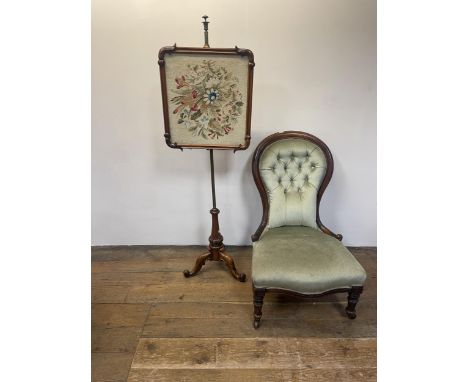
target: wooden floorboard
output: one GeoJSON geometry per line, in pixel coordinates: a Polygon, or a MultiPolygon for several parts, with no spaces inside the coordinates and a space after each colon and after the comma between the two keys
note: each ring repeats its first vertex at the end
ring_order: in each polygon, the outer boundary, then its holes
{"type": "Polygon", "coordinates": [[[150,305],[140,304],[93,304],[92,309],[92,352],[134,352],[150,309],[150,305]]]}
{"type": "Polygon", "coordinates": [[[138,246],[134,247],[100,247],[92,249],[92,380],[96,382],[111,381],[151,382],[160,381],[376,381],[376,302],[377,260],[375,248],[351,248],[352,252],[368,273],[363,295],[357,307],[358,319],[350,320],[345,317],[346,294],[326,296],[312,301],[272,294],[266,294],[261,328],[255,331],[252,326],[251,247],[228,247],[239,270],[247,274],[247,283],[240,283],[232,278],[222,263],[208,262],[200,274],[193,278],[185,279],[181,270],[191,267],[196,256],[205,251],[203,246],[165,246],[159,247],[138,246]]]}
{"type": "Polygon", "coordinates": [[[122,382],[127,381],[127,379],[133,357],[133,352],[92,352],[92,381],[107,382],[122,382]]]}
{"type": "Polygon", "coordinates": [[[132,365],[133,369],[183,369],[188,368],[195,369],[237,369],[241,368],[252,369],[284,369],[291,368],[295,369],[344,368],[369,368],[374,366],[376,346],[374,339],[351,339],[283,338],[199,338],[195,339],[187,338],[144,338],[139,341],[132,365]]]}
{"type": "Polygon", "coordinates": [[[376,337],[376,309],[375,304],[366,301],[358,308],[359,320],[351,321],[345,316],[344,311],[346,304],[316,303],[303,304],[299,303],[277,303],[265,304],[263,309],[262,330],[255,330],[252,326],[252,303],[184,303],[168,303],[156,304],[151,310],[144,326],[142,336],[147,337],[175,338],[210,337],[312,337],[326,337],[330,338],[341,337],[356,338],[376,337]]]}
{"type": "Polygon", "coordinates": [[[244,369],[131,369],[128,380],[128,382],[218,382],[237,382],[241,381],[250,382],[350,382],[376,381],[376,368],[328,369],[265,369],[244,369]]]}

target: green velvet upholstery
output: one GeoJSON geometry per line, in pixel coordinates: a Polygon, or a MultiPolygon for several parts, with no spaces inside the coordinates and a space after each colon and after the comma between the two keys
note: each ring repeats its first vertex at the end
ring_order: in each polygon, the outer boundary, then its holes
{"type": "Polygon", "coordinates": [[[366,278],[366,272],[350,252],[336,239],[314,228],[297,226],[287,226],[283,227],[270,229],[263,234],[260,240],[253,243],[252,277],[254,288],[280,288],[306,294],[316,294],[339,288],[348,288],[354,286],[362,286],[366,278]]]}
{"type": "Polygon", "coordinates": [[[292,138],[276,141],[266,148],[259,161],[260,175],[267,191],[269,202],[269,213],[267,229],[289,225],[298,225],[316,228],[316,209],[317,191],[325,175],[327,164],[325,156],[321,149],[312,142],[302,139],[292,138]]]}

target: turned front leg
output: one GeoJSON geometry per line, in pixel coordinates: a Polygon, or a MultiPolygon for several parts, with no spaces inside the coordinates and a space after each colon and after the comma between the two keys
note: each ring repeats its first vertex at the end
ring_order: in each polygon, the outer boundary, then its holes
{"type": "Polygon", "coordinates": [[[254,301],[254,321],[253,325],[256,330],[260,325],[260,320],[262,316],[262,311],[263,301],[266,291],[265,289],[257,288],[253,287],[254,301]]]}
{"type": "Polygon", "coordinates": [[[356,317],[356,306],[359,300],[360,295],[363,291],[363,287],[361,286],[359,287],[352,287],[350,291],[348,293],[348,304],[346,308],[346,313],[349,319],[355,319],[356,317]]]}

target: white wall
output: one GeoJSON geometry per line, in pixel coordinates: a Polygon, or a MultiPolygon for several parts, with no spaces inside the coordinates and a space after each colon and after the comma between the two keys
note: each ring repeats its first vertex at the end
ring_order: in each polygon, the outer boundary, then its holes
{"type": "Polygon", "coordinates": [[[160,47],[176,43],[180,46],[203,46],[201,15],[210,15],[210,46],[215,47],[242,47],[251,49],[255,55],[252,127],[252,141],[249,150],[238,153],[215,151],[218,206],[221,210],[220,223],[226,245],[248,244],[261,218],[261,203],[251,176],[251,158],[256,145],[269,134],[285,130],[303,130],[318,136],[329,145],[335,160],[335,173],[322,201],[321,220],[335,232],[344,234],[345,245],[376,245],[376,4],[374,0],[296,0],[282,1],[262,0],[210,1],[166,0],[92,0],[92,244],[208,244],[211,202],[208,152],[204,150],[175,150],[167,147],[163,138],[163,118],[157,54],[160,47]]]}

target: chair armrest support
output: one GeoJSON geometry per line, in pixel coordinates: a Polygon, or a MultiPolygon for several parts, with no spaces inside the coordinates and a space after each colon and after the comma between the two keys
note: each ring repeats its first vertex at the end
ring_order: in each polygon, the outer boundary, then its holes
{"type": "Polygon", "coordinates": [[[341,242],[343,237],[342,234],[336,234],[326,227],[326,225],[325,227],[319,219],[317,222],[317,224],[321,231],[335,238],[341,242]]]}
{"type": "Polygon", "coordinates": [[[255,233],[251,235],[251,239],[253,243],[254,242],[258,241],[264,229],[264,227],[265,226],[261,225],[260,226],[255,233]]]}

